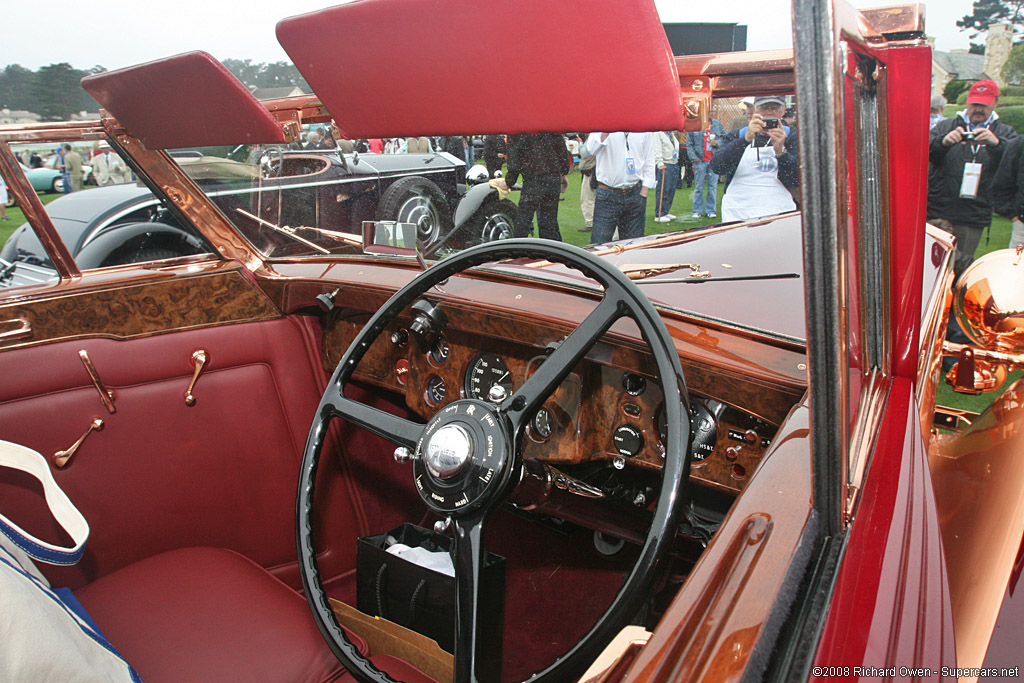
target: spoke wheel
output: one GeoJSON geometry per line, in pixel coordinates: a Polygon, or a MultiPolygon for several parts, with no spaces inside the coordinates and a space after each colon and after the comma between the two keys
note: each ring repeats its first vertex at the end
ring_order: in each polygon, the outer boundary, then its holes
{"type": "Polygon", "coordinates": [[[301,468],[297,507],[297,541],[301,576],[307,599],[321,631],[335,655],[358,680],[375,683],[394,681],[358,653],[339,625],[330,606],[317,565],[312,522],[316,471],[329,422],[337,416],[416,453],[412,470],[421,498],[430,509],[451,519],[454,536],[452,555],[456,576],[455,683],[477,682],[479,578],[486,552],[483,539],[488,518],[519,480],[522,467],[521,448],[529,420],[586,354],[619,318],[632,317],[649,346],[664,388],[667,442],[662,484],[649,531],[636,562],[607,610],[578,644],[528,681],[556,681],[579,676],[593,659],[634,616],[648,597],[659,561],[665,556],[675,535],[682,511],[690,465],[687,391],[677,351],[656,310],[638,288],[616,268],[581,249],[561,243],[537,240],[505,240],[469,249],[430,268],[396,293],[369,321],[343,355],[322,398],[308,438],[301,468]],[[496,405],[468,398],[451,403],[422,425],[344,397],[344,389],[361,359],[376,338],[405,309],[436,284],[464,270],[503,258],[547,259],[574,268],[604,286],[604,296],[595,308],[518,390],[496,405]]]}

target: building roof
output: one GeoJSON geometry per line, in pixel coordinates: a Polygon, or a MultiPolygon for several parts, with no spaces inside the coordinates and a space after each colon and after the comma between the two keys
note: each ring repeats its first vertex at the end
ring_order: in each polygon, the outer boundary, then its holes
{"type": "Polygon", "coordinates": [[[259,100],[264,100],[281,98],[302,95],[303,91],[298,86],[282,86],[284,87],[256,88],[252,88],[252,94],[259,100]]]}
{"type": "Polygon", "coordinates": [[[985,56],[963,52],[947,52],[933,51],[933,61],[941,68],[957,80],[975,81],[991,77],[984,72],[985,56]]]}

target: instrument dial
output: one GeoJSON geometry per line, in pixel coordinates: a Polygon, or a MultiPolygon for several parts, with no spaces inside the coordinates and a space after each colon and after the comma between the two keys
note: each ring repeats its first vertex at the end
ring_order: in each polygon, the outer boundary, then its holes
{"type": "Polygon", "coordinates": [[[532,435],[539,441],[546,441],[551,435],[553,431],[552,417],[546,408],[540,408],[530,423],[530,430],[532,435]]]}
{"type": "Polygon", "coordinates": [[[440,365],[448,361],[450,350],[447,340],[440,334],[435,340],[430,351],[430,357],[435,365],[440,365]]]}
{"type": "Polygon", "coordinates": [[[625,457],[635,457],[642,451],[644,444],[644,440],[643,435],[640,429],[633,425],[626,424],[618,427],[613,434],[613,441],[616,451],[621,455],[625,457]]]}
{"type": "Polygon", "coordinates": [[[425,394],[427,402],[433,405],[438,405],[444,402],[446,394],[446,387],[444,382],[439,376],[431,376],[428,381],[425,394]]]}
{"type": "MultiPolygon", "coordinates": [[[[692,458],[696,463],[704,460],[713,454],[717,441],[718,422],[703,401],[693,398],[690,403],[691,438],[693,451],[692,458]]],[[[658,411],[656,423],[659,437],[664,445],[667,441],[667,419],[663,409],[658,411]]]]}
{"type": "Polygon", "coordinates": [[[467,397],[482,400],[486,400],[491,387],[499,384],[509,396],[513,393],[513,384],[509,370],[505,362],[497,354],[485,353],[475,357],[470,365],[465,378],[465,390],[467,397]]]}

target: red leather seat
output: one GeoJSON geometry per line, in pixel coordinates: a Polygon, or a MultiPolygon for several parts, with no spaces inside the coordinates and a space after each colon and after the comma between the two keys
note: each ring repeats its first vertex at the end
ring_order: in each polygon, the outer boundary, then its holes
{"type": "MultiPolygon", "coordinates": [[[[348,675],[321,637],[304,598],[250,560],[232,551],[214,548],[189,548],[160,554],[124,568],[76,591],[75,595],[114,646],[145,681],[336,681],[348,675]]],[[[349,633],[363,654],[368,650],[365,640],[349,633]]]]}

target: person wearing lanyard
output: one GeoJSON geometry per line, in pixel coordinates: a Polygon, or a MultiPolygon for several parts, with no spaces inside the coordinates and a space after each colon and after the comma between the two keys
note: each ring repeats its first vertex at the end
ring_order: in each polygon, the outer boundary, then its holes
{"type": "Polygon", "coordinates": [[[938,122],[930,132],[929,155],[930,163],[927,218],[930,223],[956,236],[957,250],[972,258],[985,228],[991,223],[993,210],[992,184],[1008,143],[1018,135],[1013,128],[1000,121],[995,109],[999,94],[999,86],[991,80],[983,80],[975,83],[970,89],[965,109],[952,118],[938,122]]]}
{"type": "Polygon", "coordinates": [[[796,132],[783,124],[781,118],[785,112],[785,100],[778,96],[764,96],[754,99],[754,112],[748,125],[730,133],[723,137],[710,162],[710,170],[717,175],[731,175],[732,179],[722,200],[722,217],[725,222],[754,219],[796,210],[794,198],[799,182],[798,149],[796,132]]]}
{"type": "Polygon", "coordinates": [[[651,132],[615,132],[611,133],[592,133],[587,137],[586,150],[596,158],[595,174],[598,185],[596,192],[591,244],[611,241],[617,227],[620,240],[643,236],[646,220],[646,202],[649,191],[655,187],[655,157],[653,139],[651,132]]]}

